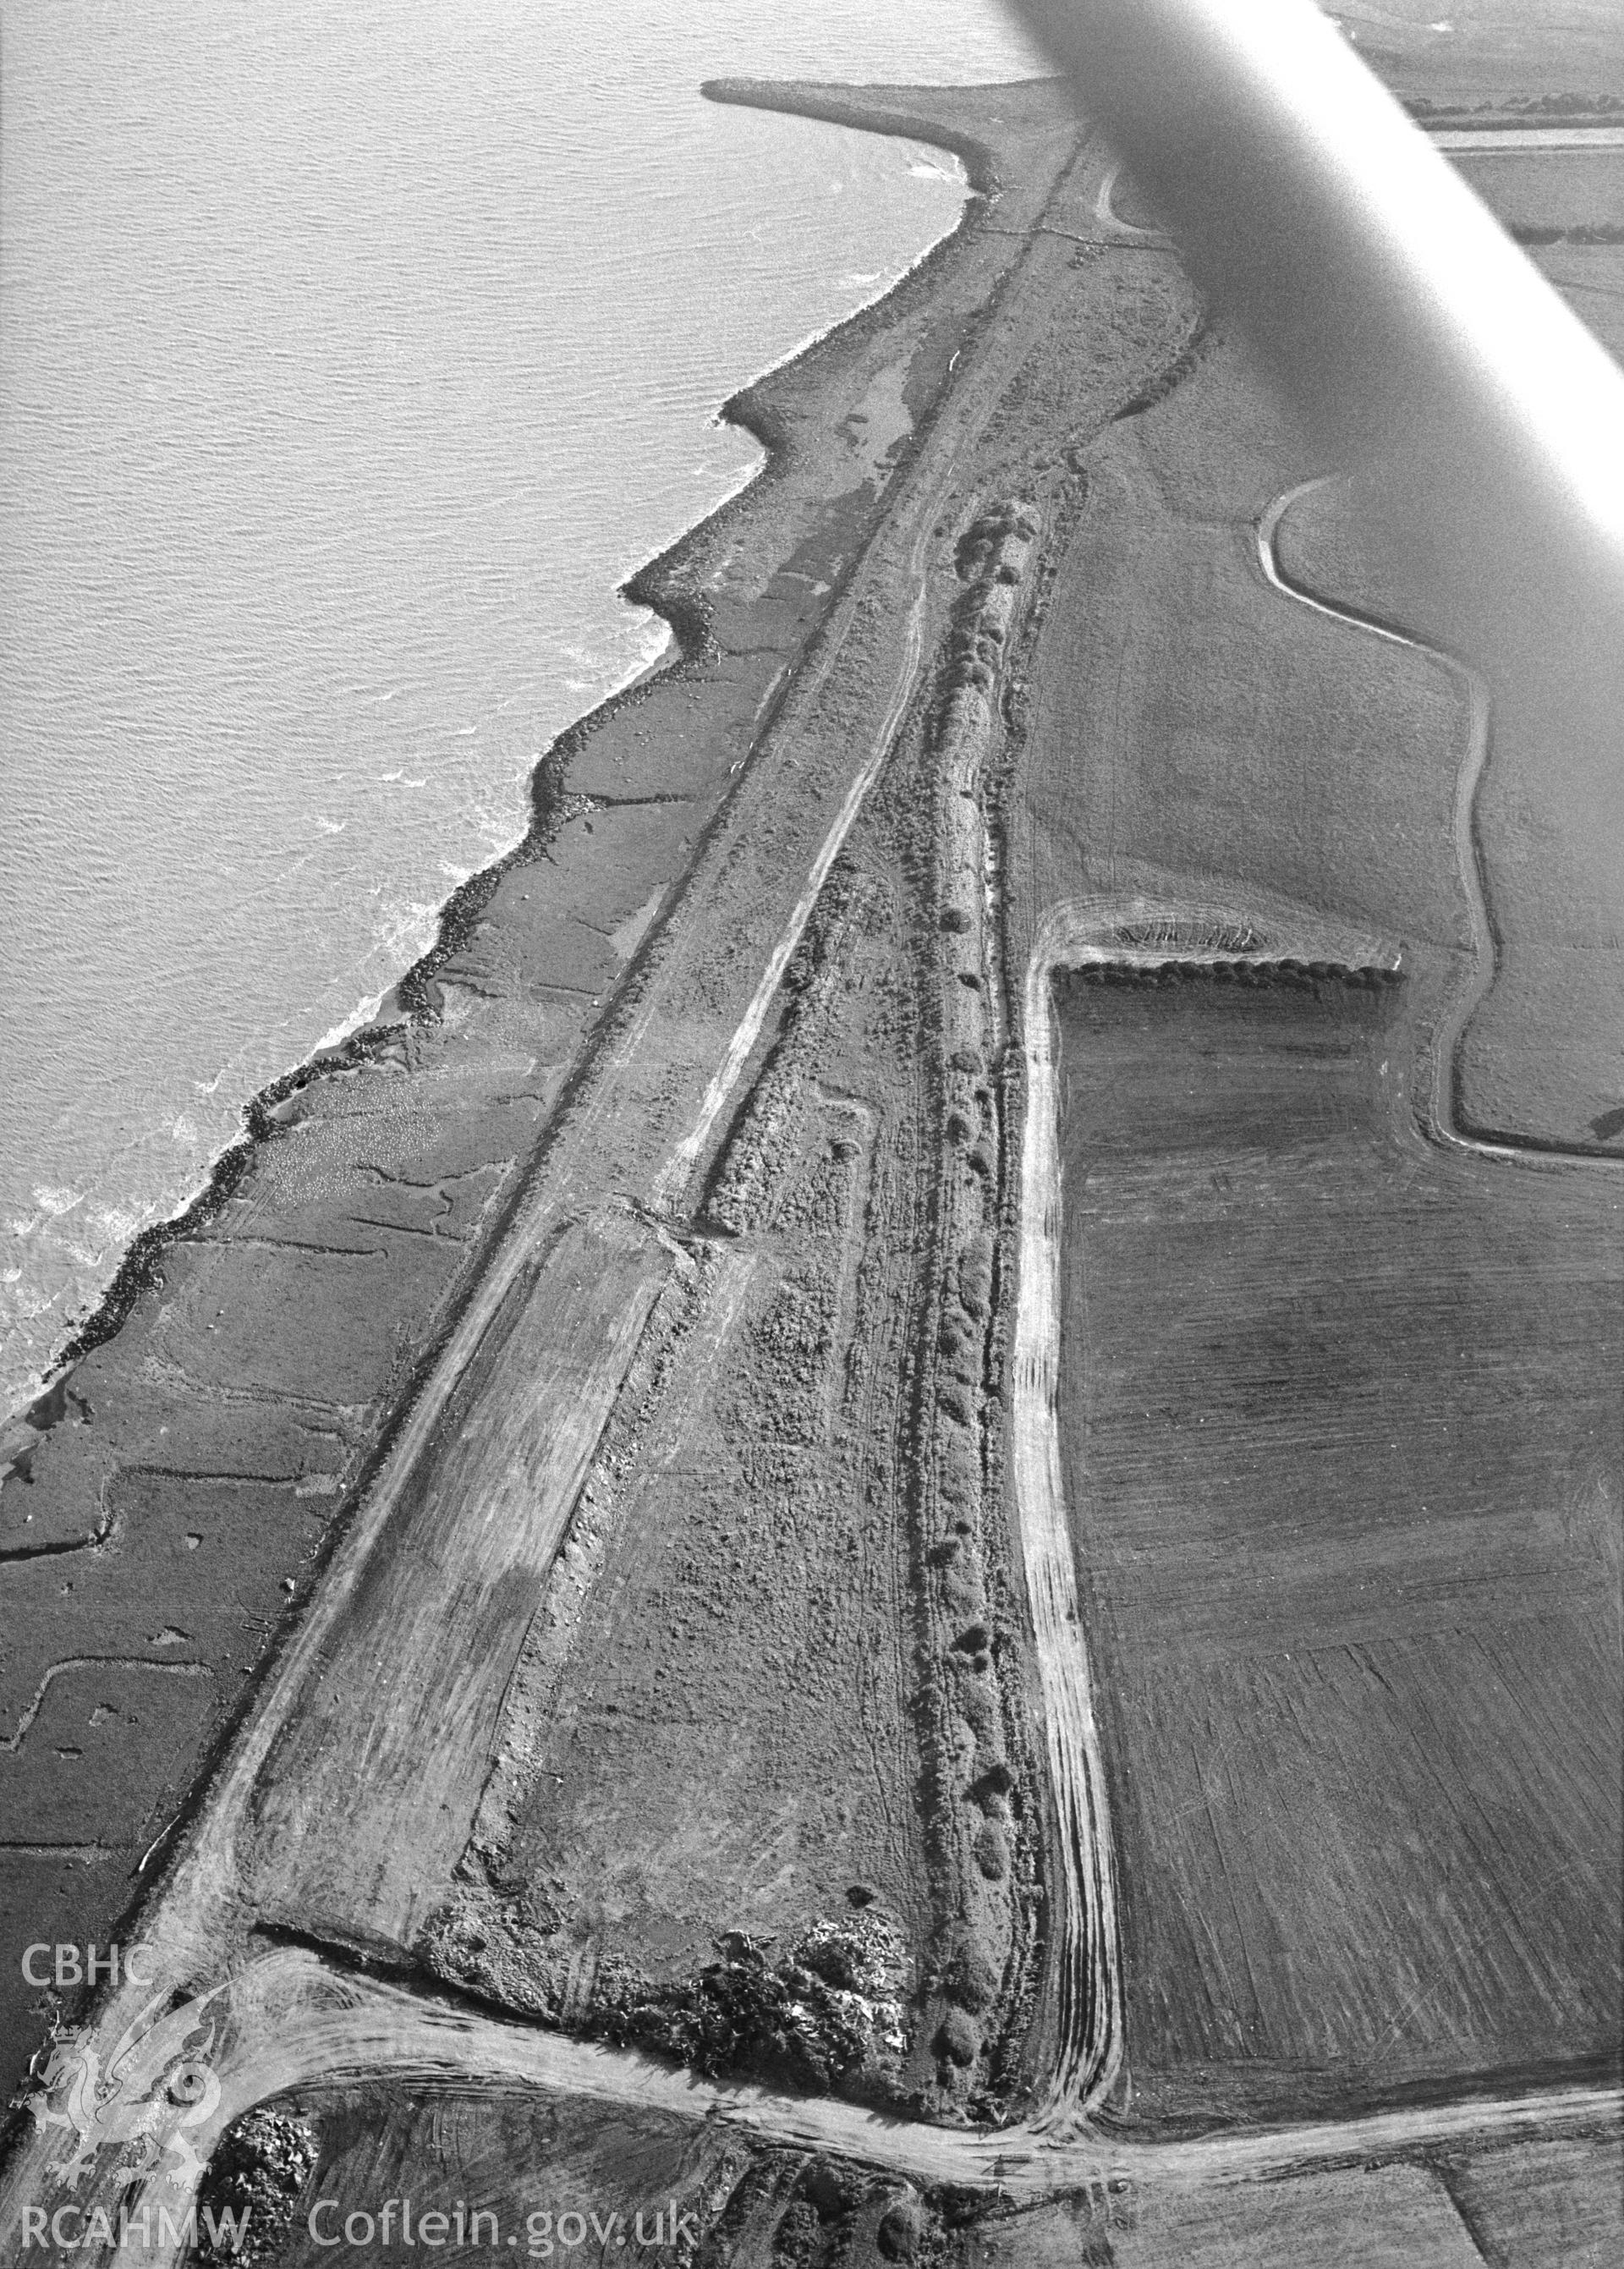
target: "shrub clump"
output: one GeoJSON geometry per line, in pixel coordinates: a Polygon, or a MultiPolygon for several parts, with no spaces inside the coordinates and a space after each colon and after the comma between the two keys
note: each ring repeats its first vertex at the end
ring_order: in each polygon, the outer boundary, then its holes
{"type": "Polygon", "coordinates": [[[897,1991],[901,1949],[895,1929],[881,1915],[865,1912],[815,1920],[781,1952],[774,1952],[775,1940],[734,1931],[715,1940],[718,1958],[687,1984],[631,1988],[614,2006],[600,1995],[593,2029],[670,2055],[707,2076],[743,2071],[805,2088],[824,2089],[862,2071],[881,2072],[906,2045],[897,1991]]]}
{"type": "Polygon", "coordinates": [[[301,2122],[262,2108],[251,2110],[227,2128],[210,2159],[199,2195],[200,2238],[196,2258],[205,2265],[232,2261],[240,2268],[278,2258],[300,2194],[317,2160],[314,2138],[301,2122]]]}

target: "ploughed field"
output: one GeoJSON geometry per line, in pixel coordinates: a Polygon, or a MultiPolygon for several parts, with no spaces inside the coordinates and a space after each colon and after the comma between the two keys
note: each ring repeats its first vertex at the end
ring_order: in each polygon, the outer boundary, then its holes
{"type": "Polygon", "coordinates": [[[1060,1435],[1123,1891],[1128,2064],[1135,2116],[1180,2121],[1304,2112],[1604,2070],[1619,2044],[1620,1278],[1618,1179],[1606,1166],[1508,1164],[1431,1148],[1407,1121],[1399,1092],[1404,987],[1296,973],[1092,971],[1059,980],[1064,1231],[1060,1435]]]}

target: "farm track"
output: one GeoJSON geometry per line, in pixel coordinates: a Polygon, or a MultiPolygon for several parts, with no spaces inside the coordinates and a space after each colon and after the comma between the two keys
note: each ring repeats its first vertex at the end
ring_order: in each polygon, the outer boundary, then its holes
{"type": "Polygon", "coordinates": [[[1057,970],[1094,964],[1144,968],[1244,962],[1258,966],[1288,958],[1392,968],[1399,958],[1391,945],[1339,926],[1212,902],[1164,905],[1140,899],[1080,901],[1053,908],[1043,922],[1025,979],[1024,1035],[1027,1103],[1022,1149],[1017,1301],[1011,1376],[1011,1443],[1016,1505],[1044,1705],[1053,1801],[1060,1821],[1070,1825],[1059,1854],[1064,1895],[1057,1903],[1064,2045],[1032,2130],[1059,2137],[1085,2123],[1110,2096],[1123,2059],[1124,2008],[1117,1872],[1088,1644],[1078,1602],[1074,1543],[1066,1509],[1059,1426],[1059,1292],[1063,1221],[1059,1150],[1059,1105],[1051,988],[1057,970]],[[1156,942],[1124,944],[1125,931],[1142,937],[1148,927],[1156,942]]]}
{"type": "MultiPolygon", "coordinates": [[[[1242,952],[1177,941],[1204,930],[1259,928],[1256,909],[1135,905],[1116,910],[1081,905],[1052,910],[1035,945],[1025,978],[1024,1016],[1027,1112],[1022,1157],[1018,1288],[1011,1382],[1011,1441],[1016,1504],[1042,1690],[1052,1798],[1062,1829],[1058,1856],[1062,1893],[1057,1906],[1062,2050],[1032,2129],[1059,2134],[1089,2118],[1109,2097],[1122,2066],[1124,2014],[1117,1870],[1087,1639],[1082,1627],[1061,1475],[1058,1413],[1061,1208],[1055,1050],[1050,994],[1056,970],[1092,962],[1144,967],[1225,960],[1328,959],[1351,965],[1397,965],[1391,948],[1307,920],[1277,931],[1267,947],[1242,952]],[[1122,947],[1114,937],[1125,922],[1163,924],[1169,942],[1151,949],[1122,947]]],[[[1466,709],[1467,734],[1453,796],[1453,841],[1472,938],[1470,959],[1431,1044],[1426,1134],[1440,1147],[1501,1164],[1540,1165],[1563,1154],[1477,1139],[1458,1125],[1456,1064],[1464,1031],[1494,983],[1496,954],[1475,821],[1476,799],[1490,749],[1491,705],[1486,679],[1465,662],[1375,620],[1324,601],[1290,581],[1278,560],[1277,532],[1292,504],[1324,484],[1324,476],[1295,484],[1273,500],[1255,524],[1258,566],[1272,590],[1317,614],[1432,660],[1456,681],[1466,709]]],[[[1097,207],[1109,217],[1114,168],[1102,182],[1097,207]]]]}
{"type": "Polygon", "coordinates": [[[1061,1896],[1055,1902],[1061,2049],[1036,2124],[1059,2130],[1085,2116],[1114,2084],[1123,2051],[1124,2003],[1116,1898],[1116,1870],[1088,1645],[1079,1607],[1074,1555],[1066,1512],[1059,1438],[1060,1206],[1055,1049],[1049,989],[1067,928],[1050,920],[1028,967],[1024,1008],[1026,1105],[1021,1160],[1018,1285],[1011,1369],[1011,1457],[1016,1510],[1041,1688],[1052,1800],[1058,1822],[1061,1896]]]}
{"type": "Polygon", "coordinates": [[[1494,155],[1552,152],[1606,152],[1624,149],[1624,126],[1576,126],[1517,129],[1428,128],[1428,137],[1434,146],[1453,154],[1494,155]]]}
{"type": "MultiPolygon", "coordinates": [[[[149,2132],[174,2162],[169,2177],[150,2179],[142,2194],[150,2228],[184,2224],[203,2167],[225,2129],[252,2107],[291,2089],[403,2080],[421,2086],[528,2088],[628,2113],[652,2112],[720,2124],[761,2146],[831,2154],[926,2185],[961,2186],[1018,2206],[1106,2185],[1168,2194],[1270,2180],[1458,2147],[1487,2147],[1525,2137],[1591,2132],[1619,2116],[1619,2090],[1589,2087],[1409,2108],[1352,2118],[1163,2141],[1133,2140],[1093,2128],[1060,2135],[1034,2123],[1000,2130],[956,2130],[887,2115],[828,2097],[792,2098],[757,2086],[712,2081],[640,2055],[504,2021],[408,1988],[335,1970],[314,1953],[284,1947],[257,1957],[226,1988],[192,2005],[197,2025],[213,2028],[207,2094],[200,2100],[166,2105],[165,2125],[149,2132]]],[[[120,2251],[114,2269],[175,2269],[182,2251],[157,2239],[120,2251]]],[[[193,2016],[183,2008],[162,2028],[171,2056],[193,2016]]]]}

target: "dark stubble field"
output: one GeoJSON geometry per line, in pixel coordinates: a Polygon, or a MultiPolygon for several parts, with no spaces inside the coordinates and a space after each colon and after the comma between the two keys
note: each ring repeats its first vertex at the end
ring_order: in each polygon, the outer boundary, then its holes
{"type": "Polygon", "coordinates": [[[1332,2108],[1605,2070],[1619,2042],[1620,1240],[1618,1178],[1606,1165],[1499,1163],[1428,1147],[1397,1098],[1404,990],[1340,981],[1089,975],[1060,983],[1065,1257],[1061,1417],[1067,1488],[1104,1733],[1124,1903],[1133,2116],[1182,2124],[1332,2108]]]}

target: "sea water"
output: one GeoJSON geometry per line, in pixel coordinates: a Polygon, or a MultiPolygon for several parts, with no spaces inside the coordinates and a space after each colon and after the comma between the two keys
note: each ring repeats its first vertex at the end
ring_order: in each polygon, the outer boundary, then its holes
{"type": "Polygon", "coordinates": [[[749,477],[760,452],[714,415],[731,391],[884,289],[958,218],[964,184],[954,161],[923,146],[703,101],[698,82],[720,74],[934,81],[1030,76],[1039,65],[990,0],[609,0],[591,9],[545,0],[3,0],[0,132],[0,933],[10,978],[0,1048],[0,1399],[14,1408],[108,1282],[130,1237],[196,1192],[257,1088],[358,1021],[430,941],[446,895],[523,834],[531,768],[559,728],[659,654],[664,626],[616,596],[625,574],[749,477]]]}

